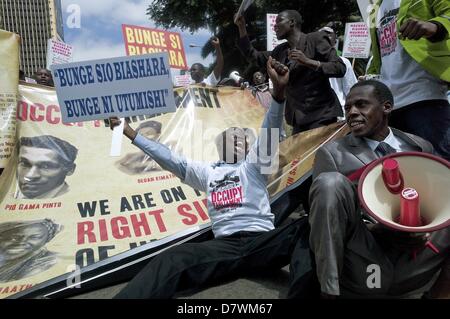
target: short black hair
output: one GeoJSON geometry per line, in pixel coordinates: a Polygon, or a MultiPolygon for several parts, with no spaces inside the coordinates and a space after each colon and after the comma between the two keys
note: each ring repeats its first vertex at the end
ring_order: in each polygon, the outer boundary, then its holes
{"type": "Polygon", "coordinates": [[[394,105],[394,100],[393,95],[389,87],[380,81],[371,79],[372,80],[366,80],[358,82],[354,85],[352,86],[351,90],[357,87],[368,86],[374,87],[373,88],[373,89],[375,96],[378,101],[378,102],[383,103],[387,101],[394,105]]]}
{"type": "Polygon", "coordinates": [[[42,136],[25,137],[21,137],[19,143],[18,149],[23,146],[49,149],[54,151],[58,154],[61,159],[65,164],[69,165],[73,164],[76,158],[78,152],[77,148],[68,142],[53,136],[49,135],[40,135],[42,136]]]}
{"type": "Polygon", "coordinates": [[[289,19],[292,19],[296,21],[296,27],[301,28],[302,22],[303,24],[303,19],[300,13],[296,10],[285,10],[280,13],[285,13],[289,19]]]}
{"type": "Polygon", "coordinates": [[[191,65],[191,70],[192,68],[192,67],[197,66],[204,72],[206,71],[206,69],[204,65],[200,63],[195,63],[191,65]]]}

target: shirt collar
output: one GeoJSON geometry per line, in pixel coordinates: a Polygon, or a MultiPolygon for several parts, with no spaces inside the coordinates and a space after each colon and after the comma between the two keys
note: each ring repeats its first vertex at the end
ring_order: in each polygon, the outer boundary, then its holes
{"type": "MultiPolygon", "coordinates": [[[[388,144],[398,152],[401,151],[401,147],[400,142],[394,135],[390,127],[389,129],[389,133],[387,137],[382,141],[388,144]]],[[[364,139],[369,147],[370,147],[372,151],[376,151],[375,150],[378,146],[380,142],[381,141],[378,141],[367,138],[364,137],[364,139]]]]}

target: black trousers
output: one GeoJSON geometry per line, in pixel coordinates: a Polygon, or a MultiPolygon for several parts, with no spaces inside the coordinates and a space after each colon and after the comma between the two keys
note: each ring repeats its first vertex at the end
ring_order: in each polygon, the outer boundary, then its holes
{"type": "Polygon", "coordinates": [[[178,292],[199,288],[231,276],[241,276],[258,270],[269,269],[278,269],[290,263],[291,289],[288,297],[307,297],[315,275],[312,266],[313,258],[311,258],[308,241],[309,233],[309,226],[306,218],[301,218],[285,226],[266,232],[238,232],[223,238],[219,238],[199,243],[188,243],[166,250],[151,260],[138,274],[115,298],[164,299],[171,298],[178,292]]]}

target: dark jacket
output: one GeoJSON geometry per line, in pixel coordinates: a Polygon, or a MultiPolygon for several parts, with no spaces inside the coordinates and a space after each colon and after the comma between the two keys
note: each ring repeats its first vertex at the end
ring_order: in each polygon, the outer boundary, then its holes
{"type": "MultiPolygon", "coordinates": [[[[288,66],[290,70],[290,76],[288,86],[286,92],[286,106],[285,117],[288,124],[295,126],[311,126],[309,128],[318,127],[313,124],[343,115],[340,103],[329,82],[329,77],[344,77],[346,70],[346,66],[337,55],[336,50],[332,47],[329,38],[322,32],[315,32],[307,34],[302,34],[296,49],[302,50],[307,57],[321,62],[321,67],[316,71],[289,60],[288,57],[289,43],[283,43],[274,48],[270,55],[278,61],[288,66]]],[[[251,44],[248,37],[244,37],[239,40],[238,46],[247,58],[256,61],[259,67],[265,68],[268,57],[267,53],[257,51],[251,44]]]]}

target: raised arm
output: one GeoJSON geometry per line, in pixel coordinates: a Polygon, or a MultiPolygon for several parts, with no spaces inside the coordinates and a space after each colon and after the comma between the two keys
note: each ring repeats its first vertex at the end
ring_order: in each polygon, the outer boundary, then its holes
{"type": "Polygon", "coordinates": [[[246,22],[244,16],[239,17],[235,18],[235,23],[238,28],[240,37],[238,43],[237,42],[238,47],[247,60],[251,61],[255,61],[259,68],[263,68],[266,64],[270,53],[269,51],[261,52],[255,49],[252,45],[248,37],[246,26],[246,22]]]}
{"type": "MultiPolygon", "coordinates": [[[[138,147],[158,163],[162,168],[171,172],[184,181],[186,174],[187,161],[184,157],[174,153],[166,146],[156,141],[144,137],[140,135],[125,121],[124,126],[123,134],[129,139],[138,147]]],[[[120,119],[116,117],[113,117],[109,119],[110,121],[110,128],[113,129],[121,123],[120,119]]]]}
{"type": "Polygon", "coordinates": [[[211,37],[211,42],[215,49],[216,53],[216,65],[213,71],[216,79],[220,80],[223,69],[224,63],[223,53],[221,49],[220,40],[216,37],[211,37]]]}
{"type": "Polygon", "coordinates": [[[281,128],[283,121],[285,101],[285,91],[289,78],[289,69],[284,65],[269,57],[267,64],[267,71],[273,83],[272,100],[271,106],[269,108],[262,123],[260,133],[257,141],[251,149],[247,158],[248,162],[256,164],[261,170],[261,174],[272,174],[275,167],[273,159],[277,153],[281,128]]]}

